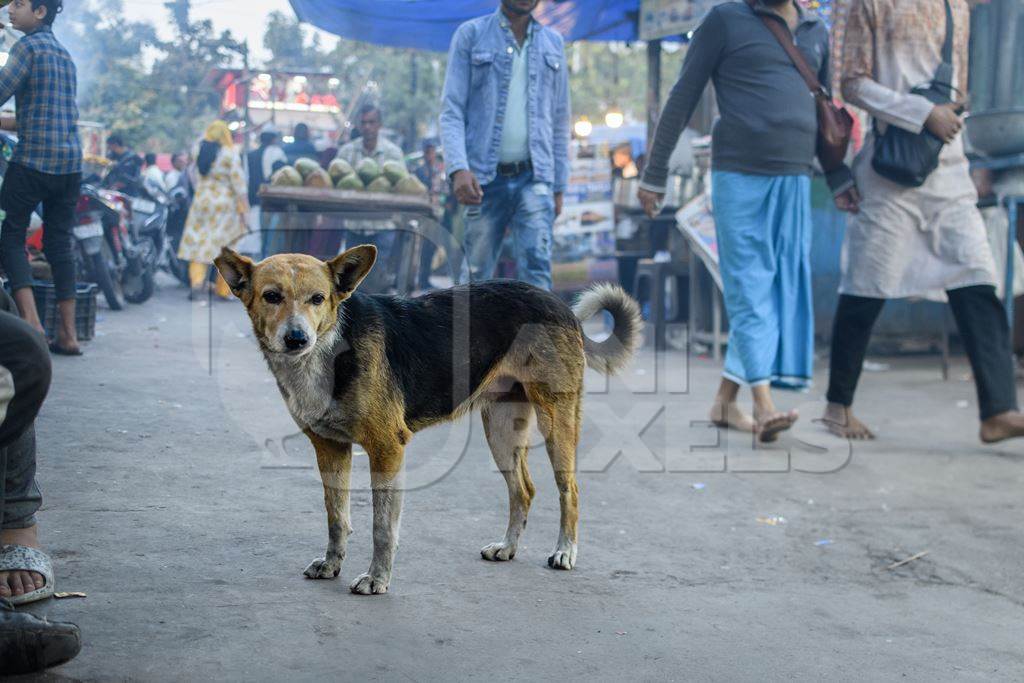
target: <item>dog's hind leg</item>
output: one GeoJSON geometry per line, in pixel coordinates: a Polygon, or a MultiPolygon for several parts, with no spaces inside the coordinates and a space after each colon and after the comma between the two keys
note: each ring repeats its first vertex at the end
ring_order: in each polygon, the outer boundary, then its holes
{"type": "Polygon", "coordinates": [[[509,561],[515,556],[520,536],[526,525],[528,513],[535,493],[535,488],[528,470],[527,460],[530,435],[534,412],[519,384],[508,396],[483,408],[481,417],[492,455],[507,484],[509,499],[509,518],[507,530],[502,541],[488,545],[481,550],[482,558],[491,561],[509,561]]]}
{"type": "Polygon", "coordinates": [[[315,449],[324,489],[324,498],[328,524],[328,544],[324,557],[313,560],[302,573],[310,579],[333,579],[339,575],[346,552],[347,539],[352,530],[350,519],[350,482],[352,449],[350,443],[340,443],[324,439],[312,432],[306,432],[315,449]]]}
{"type": "Polygon", "coordinates": [[[578,535],[579,495],[576,477],[576,456],[581,416],[580,408],[581,396],[560,395],[556,398],[549,395],[531,393],[531,400],[536,407],[540,429],[545,438],[545,443],[551,462],[560,498],[560,531],[554,552],[548,559],[549,568],[571,570],[576,563],[578,535]]]}
{"type": "Polygon", "coordinates": [[[365,595],[386,593],[389,586],[394,558],[397,549],[400,519],[404,491],[403,470],[404,449],[399,444],[379,446],[363,444],[367,449],[370,460],[373,509],[373,556],[368,571],[355,579],[350,586],[351,592],[365,595]]]}

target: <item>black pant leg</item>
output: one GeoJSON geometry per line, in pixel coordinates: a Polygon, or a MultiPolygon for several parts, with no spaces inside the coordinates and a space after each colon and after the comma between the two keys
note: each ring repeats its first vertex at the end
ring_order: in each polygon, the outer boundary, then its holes
{"type": "Polygon", "coordinates": [[[52,269],[57,301],[73,300],[76,295],[75,278],[74,247],[72,233],[75,222],[75,213],[80,191],[80,174],[47,177],[48,193],[43,200],[44,240],[44,253],[52,269]]]}
{"type": "Polygon", "coordinates": [[[853,401],[873,327],[885,304],[885,300],[841,294],[834,321],[831,345],[830,375],[827,401],[845,406],[851,406],[853,401]]]}
{"type": "Polygon", "coordinates": [[[1018,406],[1009,327],[1005,311],[996,294],[994,285],[979,285],[947,291],[952,310],[974,374],[981,420],[984,420],[1004,412],[1017,410],[1018,406]]]}
{"type": "Polygon", "coordinates": [[[0,207],[6,212],[0,232],[0,261],[14,291],[31,286],[33,279],[25,247],[26,235],[33,211],[44,198],[44,194],[34,171],[13,162],[8,167],[0,193],[0,207]]]}

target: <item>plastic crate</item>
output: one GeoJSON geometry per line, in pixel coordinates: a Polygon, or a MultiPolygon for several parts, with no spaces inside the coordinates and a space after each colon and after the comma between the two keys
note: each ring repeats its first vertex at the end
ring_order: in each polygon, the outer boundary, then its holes
{"type": "MultiPolygon", "coordinates": [[[[79,341],[90,341],[95,337],[95,330],[98,286],[91,283],[77,283],[76,288],[76,325],[77,337],[79,341]]],[[[33,287],[37,308],[47,336],[51,338],[55,336],[59,318],[57,309],[56,292],[53,284],[36,282],[33,287]]]]}

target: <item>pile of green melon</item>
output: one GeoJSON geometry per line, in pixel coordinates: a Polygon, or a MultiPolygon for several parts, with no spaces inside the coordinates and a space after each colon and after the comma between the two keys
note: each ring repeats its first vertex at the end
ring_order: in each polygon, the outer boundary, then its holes
{"type": "Polygon", "coordinates": [[[271,186],[333,188],[344,190],[364,191],[376,193],[388,193],[413,196],[426,196],[427,188],[414,176],[409,174],[402,162],[389,161],[381,165],[372,159],[364,159],[354,168],[343,159],[335,159],[326,172],[315,160],[303,158],[296,161],[294,167],[286,166],[278,170],[271,178],[271,186]]]}

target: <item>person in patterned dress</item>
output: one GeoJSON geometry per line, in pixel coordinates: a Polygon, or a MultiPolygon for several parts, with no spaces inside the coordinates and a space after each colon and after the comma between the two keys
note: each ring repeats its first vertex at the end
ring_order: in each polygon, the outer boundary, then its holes
{"type": "MultiPolygon", "coordinates": [[[[197,161],[199,178],[195,194],[179,249],[179,258],[190,262],[189,272],[192,299],[201,294],[207,280],[210,267],[223,246],[230,246],[247,233],[246,218],[249,211],[246,181],[239,154],[235,148],[230,130],[223,121],[215,121],[208,128],[200,145],[197,161]]],[[[230,290],[219,274],[214,292],[221,298],[229,298],[230,290]]]]}

